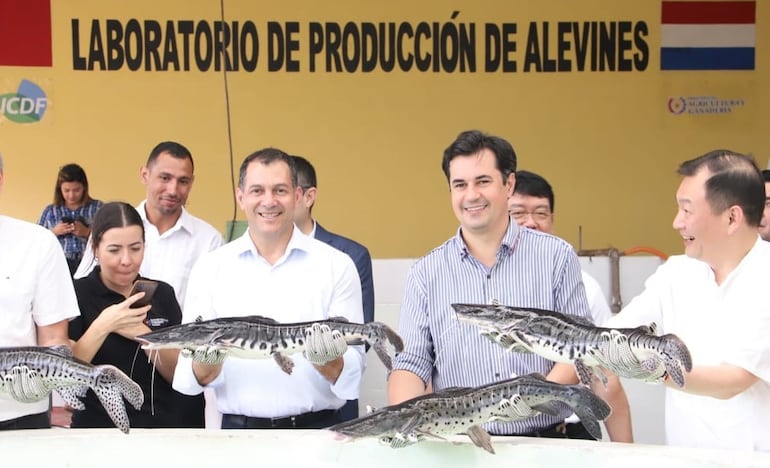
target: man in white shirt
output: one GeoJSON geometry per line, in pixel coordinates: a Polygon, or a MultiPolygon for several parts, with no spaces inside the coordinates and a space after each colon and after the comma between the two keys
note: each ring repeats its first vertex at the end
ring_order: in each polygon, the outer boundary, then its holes
{"type": "MultiPolygon", "coordinates": [[[[215,249],[223,244],[221,234],[208,223],[192,215],[184,208],[194,181],[194,165],[192,156],[188,149],[179,143],[168,141],[159,144],[152,150],[145,165],[140,169],[140,178],[146,189],[146,199],[136,207],[144,221],[145,233],[145,252],[140,272],[142,276],[167,282],[173,287],[178,301],[182,305],[190,270],[201,254],[215,249]]],[[[80,278],[88,275],[96,264],[90,242],[74,278],[80,278]]]]}
{"type": "MultiPolygon", "coordinates": [[[[353,261],[343,253],[302,233],[294,224],[294,211],[301,195],[293,160],[281,150],[266,148],[247,157],[241,166],[236,198],[248,221],[248,230],[238,239],[200,258],[192,270],[183,312],[183,322],[237,316],[262,315],[283,323],[322,320],[338,315],[358,324],[363,322],[361,288],[353,261]]],[[[293,355],[294,366],[292,374],[285,374],[273,359],[246,359],[229,357],[217,350],[194,350],[191,358],[180,355],[174,378],[174,389],[194,396],[206,387],[214,389],[219,410],[223,413],[222,428],[326,428],[338,421],[337,411],[348,400],[358,398],[360,381],[365,364],[362,346],[347,347],[341,337],[326,329],[321,334],[334,343],[335,353],[331,356],[307,345],[306,358],[298,354],[293,355]]]]}
{"type": "MultiPolygon", "coordinates": [[[[66,261],[56,237],[48,230],[35,224],[0,215],[0,245],[4,246],[0,265],[0,347],[69,345],[67,325],[69,319],[79,315],[78,305],[66,261]]],[[[6,392],[0,392],[0,430],[45,428],[50,427],[49,398],[30,403],[23,403],[15,400],[6,392]]],[[[0,155],[0,191],[3,185],[4,175],[3,160],[0,155]]],[[[14,385],[9,380],[5,385],[14,385]]]]}
{"type": "Polygon", "coordinates": [[[761,173],[751,158],[731,151],[717,150],[681,164],[678,171],[682,179],[676,194],[678,209],[673,225],[684,241],[685,255],[672,256],[645,282],[645,290],[608,322],[611,327],[635,326],[655,322],[661,332],[677,334],[688,347],[693,359],[692,371],[685,373],[685,386],[681,389],[666,379],[666,440],[669,445],[693,447],[770,451],[770,290],[767,286],[768,268],[770,264],[770,243],[762,241],[757,231],[764,208],[765,190],[761,173]]]}
{"type": "MultiPolygon", "coordinates": [[[[189,275],[194,264],[203,253],[216,249],[223,244],[222,235],[212,226],[184,209],[194,181],[194,162],[189,150],[178,142],[166,141],[160,143],[153,148],[145,164],[140,170],[140,178],[146,189],[146,199],[136,207],[143,220],[145,231],[145,251],[139,275],[149,278],[161,280],[173,286],[178,303],[183,304],[189,275]]],[[[96,264],[90,239],[74,278],[80,278],[88,275],[96,264]]],[[[213,395],[206,393],[206,427],[218,427],[220,416],[214,408],[213,395]]]]}

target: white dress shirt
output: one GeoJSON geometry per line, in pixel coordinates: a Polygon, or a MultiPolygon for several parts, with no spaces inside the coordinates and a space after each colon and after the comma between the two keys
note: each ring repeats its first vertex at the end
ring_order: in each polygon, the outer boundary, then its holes
{"type": "MultiPolygon", "coordinates": [[[[200,258],[191,272],[183,313],[183,322],[237,316],[262,315],[284,323],[322,320],[335,316],[342,316],[352,322],[363,323],[360,281],[354,263],[346,254],[303,234],[295,227],[284,255],[273,266],[259,255],[247,231],[239,238],[200,258]]],[[[260,417],[282,417],[342,407],[346,400],[358,398],[361,375],[365,366],[363,346],[350,346],[343,356],[344,367],[335,384],[331,384],[299,353],[291,355],[295,365],[292,375],[284,373],[273,359],[244,359],[232,357],[225,359],[221,374],[208,386],[215,389],[218,409],[221,413],[260,417]]],[[[181,393],[196,394],[203,390],[193,373],[191,359],[180,356],[172,385],[181,393]]]]}
{"type": "MultiPolygon", "coordinates": [[[[3,249],[0,265],[0,347],[37,346],[37,326],[46,326],[78,316],[79,310],[72,282],[62,249],[56,237],[48,230],[38,225],[0,215],[0,245],[3,249]]],[[[45,412],[49,405],[48,398],[40,402],[26,404],[17,402],[5,394],[0,393],[0,422],[27,415],[45,412]]]]}
{"type": "Polygon", "coordinates": [[[770,267],[770,243],[762,241],[759,237],[755,245],[721,284],[717,285],[713,272],[706,263],[684,256],[671,256],[646,282],[644,291],[630,302],[620,313],[610,319],[608,326],[617,327],[636,326],[656,322],[662,333],[673,333],[679,336],[689,348],[695,366],[714,366],[724,363],[741,367],[760,379],[742,393],[726,400],[692,394],[670,388],[666,388],[666,440],[669,445],[717,449],[723,448],[770,451],[770,325],[770,288],[766,287],[770,267]]]}
{"type": "MultiPolygon", "coordinates": [[[[214,227],[191,214],[183,207],[181,216],[173,227],[161,235],[155,225],[151,224],[147,217],[145,207],[146,201],[142,201],[136,208],[143,220],[145,232],[145,251],[139,274],[147,278],[160,280],[169,283],[174,289],[178,301],[181,305],[185,296],[187,280],[193,265],[202,254],[215,249],[223,244],[222,236],[214,227]]],[[[74,277],[80,278],[88,275],[95,265],[95,263],[90,237],[83,257],[74,277]]]]}

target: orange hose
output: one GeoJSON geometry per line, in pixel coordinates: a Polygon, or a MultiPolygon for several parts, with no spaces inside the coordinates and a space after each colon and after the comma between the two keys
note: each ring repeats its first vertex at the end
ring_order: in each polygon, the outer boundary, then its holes
{"type": "Polygon", "coordinates": [[[643,246],[636,246],[638,247],[633,247],[626,250],[621,253],[624,255],[630,255],[638,253],[648,253],[657,256],[663,260],[667,260],[668,255],[661,251],[657,249],[651,247],[643,246]]]}

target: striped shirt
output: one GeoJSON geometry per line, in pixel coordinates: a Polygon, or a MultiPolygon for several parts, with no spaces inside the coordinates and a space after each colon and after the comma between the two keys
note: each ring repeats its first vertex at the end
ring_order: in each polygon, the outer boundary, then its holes
{"type": "MultiPolygon", "coordinates": [[[[38,222],[38,224],[50,230],[56,225],[62,222],[65,217],[74,220],[82,219],[85,225],[90,227],[92,223],[96,213],[103,203],[99,200],[93,200],[74,210],[70,209],[63,205],[48,205],[44,210],[38,222]]],[[[62,247],[66,258],[71,259],[81,259],[86,246],[87,238],[79,237],[71,233],[57,236],[57,238],[62,247]]]]}
{"type": "MultiPolygon", "coordinates": [[[[399,332],[405,341],[405,350],[396,356],[393,368],[412,372],[427,382],[432,379],[435,391],[455,386],[475,387],[536,371],[546,376],[553,366],[553,362],[533,354],[510,352],[480,335],[478,327],[457,321],[450,303],[490,303],[494,301],[510,306],[532,307],[562,312],[590,320],[590,312],[581,278],[581,271],[576,253],[566,241],[551,235],[521,227],[511,222],[498,251],[496,262],[489,269],[470,254],[458,230],[456,235],[415,263],[409,273],[400,315],[399,332]]],[[[527,420],[509,423],[490,423],[485,426],[490,433],[504,435],[522,434],[542,429],[562,421],[571,413],[565,405],[560,417],[542,414],[527,420]]]]}

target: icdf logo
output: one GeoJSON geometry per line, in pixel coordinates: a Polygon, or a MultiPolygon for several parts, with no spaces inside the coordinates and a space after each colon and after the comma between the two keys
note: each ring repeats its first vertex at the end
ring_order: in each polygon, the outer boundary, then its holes
{"type": "Polygon", "coordinates": [[[0,113],[5,116],[8,120],[19,123],[33,123],[41,121],[49,104],[45,93],[39,86],[32,82],[27,80],[22,80],[16,93],[0,94],[0,113]]]}

